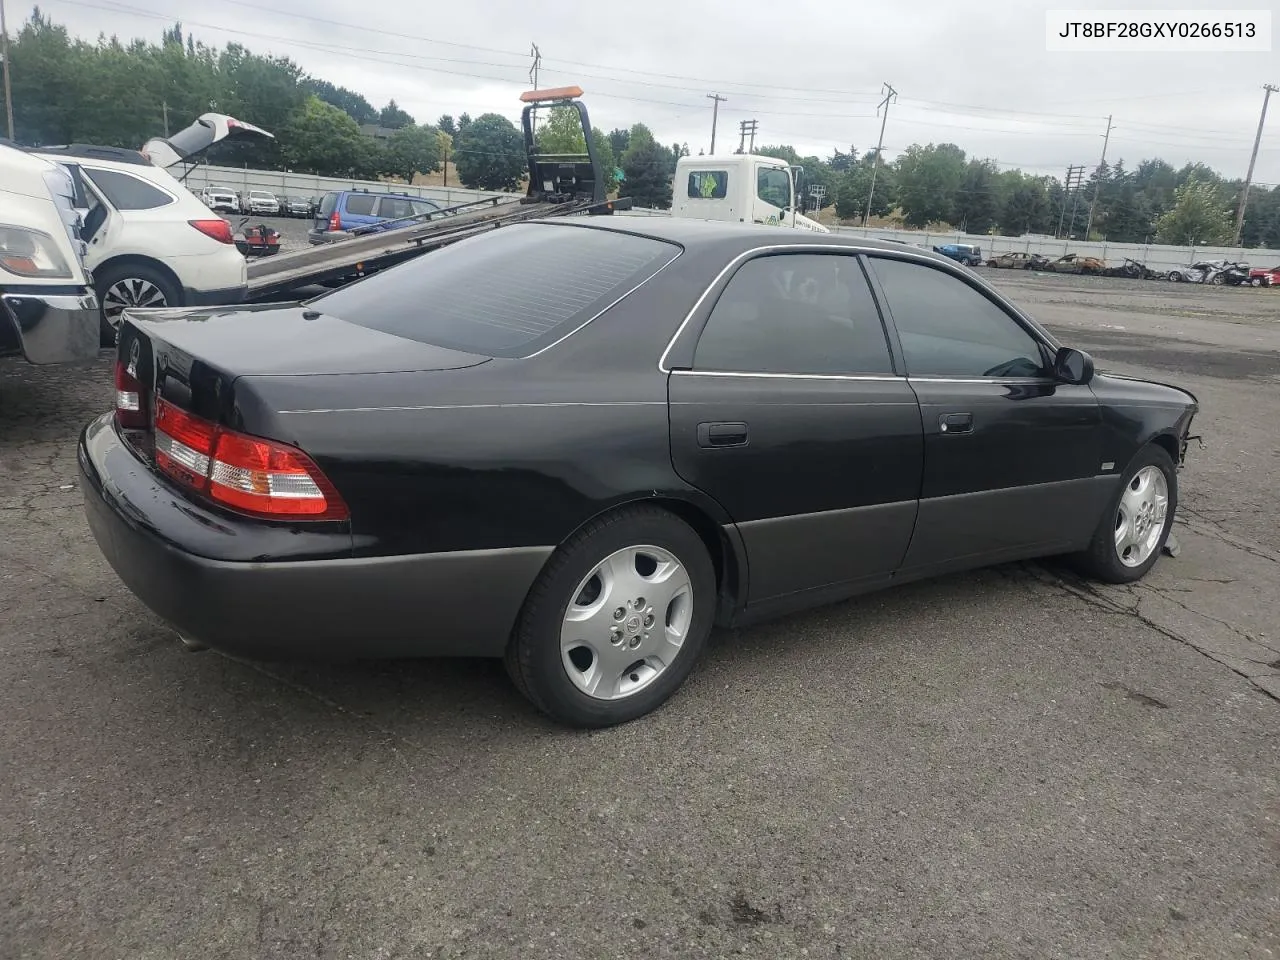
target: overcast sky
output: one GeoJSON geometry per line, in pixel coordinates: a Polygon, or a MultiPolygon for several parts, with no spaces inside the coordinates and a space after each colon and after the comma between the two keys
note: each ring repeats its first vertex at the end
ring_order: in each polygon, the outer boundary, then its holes
{"type": "MultiPolygon", "coordinates": [[[[540,86],[581,85],[595,125],[608,129],[644,121],[664,143],[686,142],[695,154],[710,147],[713,91],[729,99],[720,104],[717,153],[737,148],[739,121],[758,120],[757,144],[791,143],[803,154],[829,156],[834,148],[874,148],[881,126],[875,110],[884,81],[898,89],[885,132],[886,156],[891,158],[911,143],[955,142],[970,155],[1061,177],[1067,164],[1097,164],[1108,114],[1114,114],[1108,161],[1162,157],[1175,165],[1201,160],[1229,176],[1244,176],[1267,82],[1280,83],[1280,42],[1268,53],[1050,53],[1045,50],[1045,10],[1073,6],[1039,0],[855,0],[701,0],[646,0],[636,4],[558,0],[548,5],[512,0],[444,3],[407,0],[268,0],[41,0],[42,9],[76,34],[92,40],[100,32],[154,40],[175,19],[206,43],[240,42],[257,52],[289,56],[311,74],[357,91],[381,108],[391,97],[423,123],[445,114],[498,112],[518,120],[520,92],[530,87],[531,44],[542,50],[540,86]]],[[[1255,172],[1255,182],[1280,184],[1280,102],[1274,97],[1255,172]]],[[[1122,4],[1093,3],[1093,8],[1200,8],[1213,6],[1165,0],[1158,7],[1133,0],[1122,4]]],[[[11,31],[25,17],[24,2],[8,0],[11,31]]],[[[1275,0],[1253,0],[1252,7],[1267,8],[1275,0]]]]}

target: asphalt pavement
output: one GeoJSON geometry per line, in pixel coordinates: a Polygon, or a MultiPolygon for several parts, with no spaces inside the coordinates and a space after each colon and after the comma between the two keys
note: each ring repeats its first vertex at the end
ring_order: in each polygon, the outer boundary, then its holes
{"type": "Polygon", "coordinates": [[[1203,407],[1182,485],[1177,557],[1164,557],[1143,584],[1121,589],[1082,582],[1054,564],[1016,564],[901,588],[744,631],[722,631],[685,688],[663,710],[623,728],[587,734],[556,728],[518,698],[497,664],[476,660],[331,667],[267,666],[182,649],[173,634],[123,589],[89,536],[74,478],[77,430],[112,402],[108,359],[84,368],[0,367],[0,958],[684,958],[1264,958],[1280,956],[1280,527],[1275,523],[1280,412],[1280,291],[1172,289],[1165,284],[1007,274],[995,280],[1066,340],[1094,353],[1101,367],[1174,382],[1195,391],[1203,407]]]}

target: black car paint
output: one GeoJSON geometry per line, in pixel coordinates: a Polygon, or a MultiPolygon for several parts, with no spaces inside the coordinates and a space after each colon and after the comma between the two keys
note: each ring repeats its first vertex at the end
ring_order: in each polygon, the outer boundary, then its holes
{"type": "MultiPolygon", "coordinates": [[[[124,356],[138,330],[144,333],[142,375],[203,417],[300,446],[320,465],[351,508],[350,524],[264,523],[191,499],[144,466],[105,419],[88,427],[80,445],[83,483],[95,532],[122,577],[150,606],[207,642],[251,652],[280,642],[266,627],[236,630],[204,600],[202,614],[154,597],[165,568],[146,560],[147,543],[162,543],[226,581],[246,563],[260,578],[283,562],[298,564],[280,582],[311,604],[327,592],[303,586],[306,566],[342,562],[342,575],[357,583],[356,569],[377,569],[382,586],[367,598],[335,587],[348,612],[316,622],[333,655],[366,612],[378,617],[375,641],[354,643],[348,653],[499,653],[543,557],[593,518],[623,503],[651,500],[664,503],[692,522],[716,553],[724,593],[720,621],[742,623],[878,587],[988,562],[1079,549],[1087,543],[1128,462],[1148,441],[1162,442],[1179,462],[1195,399],[1178,388],[1097,374],[1087,387],[1034,378],[971,382],[903,378],[719,377],[691,373],[689,360],[716,293],[743,258],[781,250],[835,250],[927,261],[980,288],[1035,333],[1049,357],[1061,344],[976,276],[938,255],[886,243],[678,220],[636,224],[634,232],[680,243],[684,252],[652,279],[553,348],[520,360],[491,359],[405,341],[325,316],[322,303],[171,314],[161,320],[127,320],[119,348],[124,356]],[[698,423],[747,421],[750,439],[744,446],[710,450],[697,446],[698,423]],[[450,641],[446,627],[475,616],[475,602],[487,593],[495,598],[480,630],[450,641]],[[462,563],[469,589],[433,590],[427,568],[451,569],[462,563]],[[939,418],[954,410],[974,412],[972,435],[942,436],[939,418]],[[416,600],[389,601],[388,583],[415,594],[416,600]]],[[[580,225],[558,222],[546,229],[628,229],[623,223],[580,225]]],[[[288,649],[318,653],[301,631],[288,649]]],[[[897,370],[902,355],[888,325],[897,370]]],[[[206,571],[183,582],[214,582],[206,571]]],[[[316,584],[342,579],[325,571],[316,584]]]]}

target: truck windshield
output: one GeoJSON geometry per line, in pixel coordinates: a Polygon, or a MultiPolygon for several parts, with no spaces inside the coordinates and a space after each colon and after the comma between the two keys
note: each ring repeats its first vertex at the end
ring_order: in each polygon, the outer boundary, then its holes
{"type": "Polygon", "coordinates": [[[791,181],[789,172],[785,169],[773,167],[760,167],[757,176],[757,194],[759,199],[780,208],[788,208],[791,204],[791,181]]]}

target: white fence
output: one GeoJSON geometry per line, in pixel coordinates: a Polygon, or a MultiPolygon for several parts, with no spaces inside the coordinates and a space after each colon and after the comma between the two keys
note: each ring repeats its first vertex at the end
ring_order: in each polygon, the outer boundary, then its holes
{"type": "MultiPolygon", "coordinates": [[[[185,177],[186,185],[197,192],[207,185],[220,186],[235,191],[264,190],[282,196],[317,197],[329,191],[359,189],[366,189],[372,192],[392,192],[431,199],[449,206],[506,194],[495,192],[472,190],[463,187],[423,186],[318,176],[315,175],[200,164],[185,177]]],[[[181,177],[183,168],[179,165],[169,169],[171,174],[181,177]]]]}
{"type": "MultiPolygon", "coordinates": [[[[1035,253],[1054,259],[1068,253],[1097,257],[1112,265],[1119,265],[1126,258],[1134,259],[1157,271],[1163,271],[1205,260],[1227,260],[1247,263],[1254,267],[1270,267],[1280,265],[1280,250],[1256,248],[1201,246],[1181,246],[1103,242],[1087,242],[1036,236],[1012,237],[967,234],[960,232],[933,232],[847,226],[831,226],[832,233],[900,241],[929,248],[953,243],[970,244],[980,247],[984,258],[1012,251],[1035,253]]],[[[670,216],[669,211],[637,208],[627,213],[637,216],[670,216]]]]}

